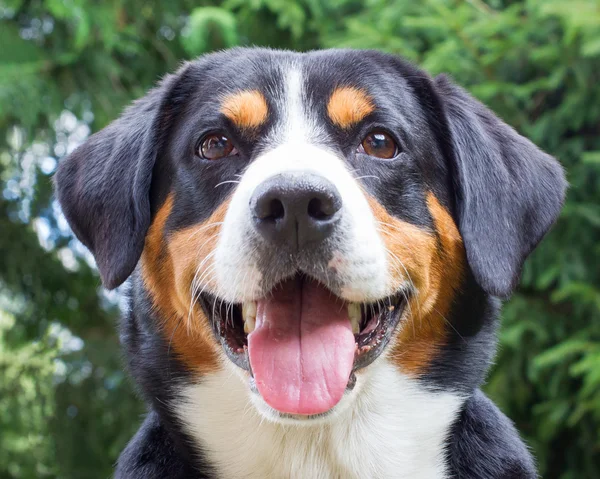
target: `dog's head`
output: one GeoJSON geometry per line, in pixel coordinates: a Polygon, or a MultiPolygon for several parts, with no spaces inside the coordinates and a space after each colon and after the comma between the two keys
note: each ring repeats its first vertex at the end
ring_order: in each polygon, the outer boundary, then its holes
{"type": "Polygon", "coordinates": [[[382,356],[408,375],[423,375],[444,344],[452,324],[452,308],[469,277],[485,294],[506,297],[517,284],[523,262],[557,217],[566,187],[560,166],[445,77],[434,79],[396,57],[369,51],[327,51],[304,54],[255,49],[237,49],[204,57],[187,64],[132,106],[117,121],[95,135],[63,161],[56,175],[57,195],[74,233],[94,254],[105,286],[112,289],[126,280],[139,263],[139,275],[159,319],[162,338],[182,365],[200,376],[232,366],[247,380],[254,402],[265,414],[316,415],[332,410],[345,394],[351,397],[366,367],[382,356]]]}

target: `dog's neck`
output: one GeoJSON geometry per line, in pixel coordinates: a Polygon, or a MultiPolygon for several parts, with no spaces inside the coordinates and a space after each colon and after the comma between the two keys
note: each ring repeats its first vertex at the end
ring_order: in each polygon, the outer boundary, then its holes
{"type": "Polygon", "coordinates": [[[446,478],[444,442],[464,400],[459,393],[429,391],[415,379],[409,379],[381,357],[362,376],[358,393],[350,405],[329,419],[305,424],[278,424],[264,418],[251,403],[249,389],[234,371],[223,371],[205,378],[196,385],[186,385],[180,389],[180,398],[175,403],[175,414],[204,457],[214,464],[221,477],[238,477],[261,478],[265,477],[390,478],[446,478]]]}

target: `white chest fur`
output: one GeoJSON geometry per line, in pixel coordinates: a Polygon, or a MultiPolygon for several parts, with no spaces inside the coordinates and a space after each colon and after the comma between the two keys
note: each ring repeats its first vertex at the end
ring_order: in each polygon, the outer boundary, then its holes
{"type": "Polygon", "coordinates": [[[445,438],[462,402],[461,396],[454,394],[427,391],[382,360],[370,367],[368,377],[363,377],[361,389],[350,406],[326,423],[302,425],[278,424],[263,418],[250,401],[248,388],[235,373],[224,371],[207,378],[199,385],[184,387],[176,412],[209,461],[215,465],[221,478],[379,478],[405,478],[418,479],[447,477],[443,447],[445,438]]]}

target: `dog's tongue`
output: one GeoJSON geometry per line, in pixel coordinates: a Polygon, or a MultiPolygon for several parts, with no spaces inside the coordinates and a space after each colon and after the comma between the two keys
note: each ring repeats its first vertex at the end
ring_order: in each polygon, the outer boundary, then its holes
{"type": "Polygon", "coordinates": [[[326,412],[338,403],[344,394],[352,369],[355,350],[355,341],[347,311],[347,306],[316,282],[295,278],[285,282],[269,298],[257,302],[256,328],[248,337],[249,358],[257,387],[266,403],[280,412],[307,415],[326,412]]]}

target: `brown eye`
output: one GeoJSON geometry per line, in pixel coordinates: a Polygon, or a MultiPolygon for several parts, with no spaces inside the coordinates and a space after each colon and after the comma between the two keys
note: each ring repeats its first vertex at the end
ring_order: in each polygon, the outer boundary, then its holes
{"type": "Polygon", "coordinates": [[[201,158],[211,160],[216,160],[231,156],[237,152],[231,140],[227,137],[221,134],[211,134],[203,138],[198,149],[197,153],[201,158]]]}
{"type": "Polygon", "coordinates": [[[368,134],[364,139],[359,148],[360,151],[377,158],[386,159],[393,159],[399,152],[399,148],[395,141],[387,133],[380,131],[376,131],[368,134]]]}

